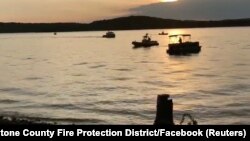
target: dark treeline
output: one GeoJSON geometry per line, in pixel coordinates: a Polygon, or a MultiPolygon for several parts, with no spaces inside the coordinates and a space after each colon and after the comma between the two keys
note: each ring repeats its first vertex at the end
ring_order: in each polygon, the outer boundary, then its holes
{"type": "Polygon", "coordinates": [[[74,23],[0,23],[0,33],[7,33],[30,32],[56,32],[79,31],[89,31],[112,30],[125,30],[146,29],[152,29],[175,28],[186,28],[209,27],[222,27],[245,26],[250,26],[250,19],[225,20],[217,21],[201,21],[183,20],[179,20],[165,19],[143,16],[131,16],[129,17],[124,17],[107,20],[96,21],[88,24],[74,23]]]}

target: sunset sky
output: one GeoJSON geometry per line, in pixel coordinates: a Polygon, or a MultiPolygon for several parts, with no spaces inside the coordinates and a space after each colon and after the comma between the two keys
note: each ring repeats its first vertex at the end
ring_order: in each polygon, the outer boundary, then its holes
{"type": "Polygon", "coordinates": [[[133,7],[158,2],[160,2],[156,0],[0,0],[0,21],[6,22],[10,21],[33,22],[87,22],[99,19],[116,17],[129,14],[129,9],[133,7]]]}
{"type": "Polygon", "coordinates": [[[145,15],[164,18],[185,19],[199,19],[203,20],[210,19],[237,18],[246,18],[248,15],[250,7],[250,0],[177,0],[179,1],[173,0],[0,0],[0,22],[90,22],[95,20],[99,20],[112,18],[121,16],[136,15],[145,15]],[[235,3],[239,4],[235,8],[235,3]],[[225,8],[225,12],[223,14],[223,8],[225,8]],[[168,1],[175,1],[175,2],[166,2],[168,1]],[[217,12],[220,12],[219,16],[217,12]]]}

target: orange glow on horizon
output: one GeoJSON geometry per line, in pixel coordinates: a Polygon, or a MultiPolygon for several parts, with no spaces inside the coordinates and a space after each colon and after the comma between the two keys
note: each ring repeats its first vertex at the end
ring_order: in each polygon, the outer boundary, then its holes
{"type": "Polygon", "coordinates": [[[175,2],[179,0],[177,0],[159,0],[162,2],[175,2]]]}

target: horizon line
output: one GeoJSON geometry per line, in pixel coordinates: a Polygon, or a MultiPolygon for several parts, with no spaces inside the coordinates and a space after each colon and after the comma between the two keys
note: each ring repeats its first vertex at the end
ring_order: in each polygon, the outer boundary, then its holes
{"type": "Polygon", "coordinates": [[[0,21],[1,24],[29,24],[89,24],[100,21],[104,21],[117,19],[121,18],[138,17],[143,17],[154,18],[166,20],[170,20],[185,21],[193,21],[204,22],[221,21],[235,20],[239,20],[250,19],[250,17],[242,18],[223,19],[217,20],[201,20],[185,19],[186,20],[182,19],[178,19],[164,18],[151,16],[141,15],[131,15],[127,16],[124,16],[111,18],[95,20],[90,22],[72,22],[74,21],[70,22],[12,22],[14,21],[6,22],[2,22],[0,21]]]}

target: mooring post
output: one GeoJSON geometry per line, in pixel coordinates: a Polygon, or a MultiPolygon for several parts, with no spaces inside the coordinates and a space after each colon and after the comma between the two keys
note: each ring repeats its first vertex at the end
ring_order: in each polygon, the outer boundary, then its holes
{"type": "Polygon", "coordinates": [[[172,99],[168,99],[171,97],[169,95],[165,94],[161,95],[158,95],[157,102],[157,107],[156,118],[154,124],[155,125],[174,125],[173,116],[173,103],[172,99]]]}

